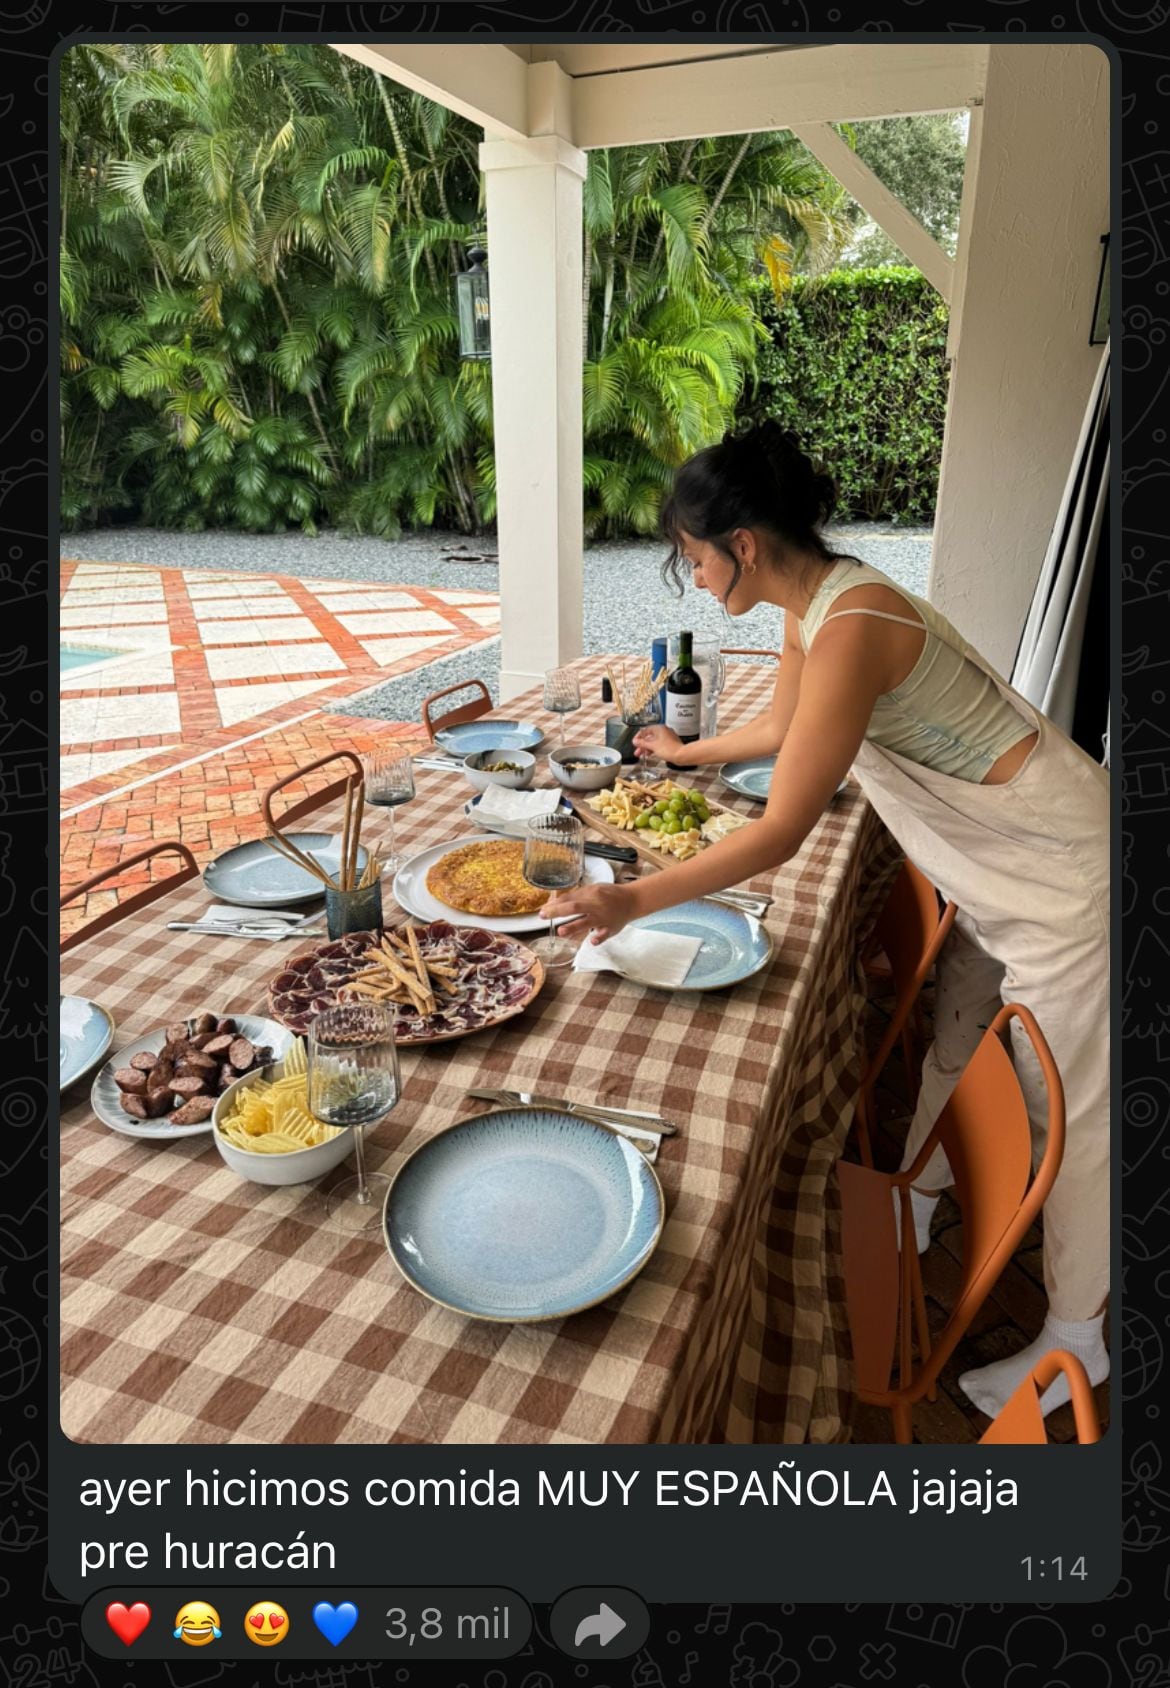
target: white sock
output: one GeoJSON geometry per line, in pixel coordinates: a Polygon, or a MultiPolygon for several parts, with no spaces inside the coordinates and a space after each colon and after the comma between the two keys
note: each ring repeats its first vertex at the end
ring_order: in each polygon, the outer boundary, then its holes
{"type": "MultiPolygon", "coordinates": [[[[1056,1320],[1049,1314],[1037,1339],[1018,1354],[960,1375],[959,1384],[976,1407],[992,1418],[998,1413],[1024,1378],[1046,1354],[1055,1349],[1067,1350],[1081,1360],[1093,1385],[1103,1382],[1109,1374],[1109,1358],[1103,1335],[1104,1312],[1095,1318],[1077,1322],[1056,1320]]],[[[1044,1391],[1039,1404],[1044,1415],[1069,1401],[1070,1393],[1066,1378],[1062,1374],[1044,1391]]]]}
{"type": "MultiPolygon", "coordinates": [[[[931,1244],[931,1223],[939,1198],[938,1194],[920,1192],[912,1187],[910,1193],[912,1214],[918,1254],[925,1253],[931,1244]]],[[[901,1244],[901,1201],[899,1192],[894,1189],[895,1225],[899,1248],[901,1244]]]]}

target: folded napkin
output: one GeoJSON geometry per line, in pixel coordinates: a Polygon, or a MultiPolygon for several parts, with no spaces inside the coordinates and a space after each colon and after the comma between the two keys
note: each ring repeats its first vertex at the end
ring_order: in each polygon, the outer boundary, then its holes
{"type": "Polygon", "coordinates": [[[537,790],[519,790],[490,784],[482,793],[474,811],[477,819],[483,824],[526,822],[536,817],[554,813],[560,805],[561,793],[559,789],[537,790]]]}
{"type": "Polygon", "coordinates": [[[683,985],[703,940],[644,928],[628,927],[601,944],[593,944],[588,937],[578,951],[573,965],[575,970],[589,972],[611,970],[636,977],[639,982],[652,983],[665,988],[676,988],[683,985]]]}

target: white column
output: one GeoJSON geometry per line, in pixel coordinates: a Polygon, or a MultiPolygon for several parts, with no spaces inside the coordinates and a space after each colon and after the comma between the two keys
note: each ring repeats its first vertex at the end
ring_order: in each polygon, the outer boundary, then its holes
{"type": "Polygon", "coordinates": [[[930,584],[930,598],[1001,672],[1009,672],[1057,513],[1102,349],[1088,344],[1101,258],[1100,238],[1109,230],[1109,60],[1097,46],[1027,44],[990,47],[984,108],[973,115],[952,305],[952,371],[930,584]]]}
{"type": "Polygon", "coordinates": [[[587,156],[559,135],[547,134],[520,141],[492,140],[480,145],[480,164],[485,176],[490,280],[493,400],[501,597],[501,702],[539,681],[545,669],[581,655],[583,614],[582,425],[582,188],[587,156]]]}

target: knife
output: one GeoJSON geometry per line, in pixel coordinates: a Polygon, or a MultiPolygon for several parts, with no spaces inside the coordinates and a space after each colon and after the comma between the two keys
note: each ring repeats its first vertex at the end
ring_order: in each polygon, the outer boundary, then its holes
{"type": "Polygon", "coordinates": [[[639,1135],[674,1136],[678,1128],[671,1122],[654,1113],[613,1107],[604,1104],[594,1105],[573,1103],[563,1098],[533,1093],[498,1089],[488,1090],[468,1090],[468,1095],[480,1100],[493,1100],[503,1094],[521,1104],[561,1110],[587,1117],[595,1115],[625,1126],[639,1135]]]}
{"type": "Polygon", "coordinates": [[[635,849],[610,843],[598,842],[587,840],[584,845],[585,854],[624,864],[635,864],[638,860],[638,854],[635,849]]]}

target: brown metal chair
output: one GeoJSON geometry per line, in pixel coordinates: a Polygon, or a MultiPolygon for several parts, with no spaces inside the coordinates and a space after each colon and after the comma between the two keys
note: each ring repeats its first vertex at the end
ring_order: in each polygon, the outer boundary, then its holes
{"type": "Polygon", "coordinates": [[[924,1398],[935,1400],[939,1375],[1039,1213],[1059,1172],[1065,1141],[1065,1105],[1061,1079],[1043,1034],[1025,1006],[1005,1004],[984,1035],[911,1168],[891,1175],[841,1160],[836,1169],[841,1202],[841,1239],[846,1308],[852,1343],[856,1391],[861,1401],[890,1409],[896,1442],[911,1443],[914,1405],[924,1398]],[[962,1219],[963,1253],[959,1295],[932,1349],[909,1193],[940,1143],[948,1157],[962,1219]],[[1032,1176],[1032,1136],[1025,1099],[1003,1036],[1012,1020],[1020,1021],[1039,1062],[1047,1094],[1047,1137],[1041,1163],[1032,1176]],[[901,1210],[900,1241],[895,1221],[895,1198],[901,1210]],[[915,1335],[920,1355],[916,1367],[912,1358],[915,1335]]]}
{"type": "Polygon", "coordinates": [[[867,1065],[858,1094],[855,1122],[859,1151],[865,1166],[873,1167],[871,1130],[874,1120],[874,1090],[879,1076],[896,1043],[900,1040],[909,1083],[913,1092],[915,1073],[910,1037],[911,1014],[920,1013],[918,1006],[921,989],[955,920],[956,905],[949,901],[940,913],[938,892],[911,862],[905,861],[871,934],[862,965],[867,965],[879,953],[885,956],[896,999],[885,1033],[867,1065]]]}
{"type": "Polygon", "coordinates": [[[184,867],[164,879],[154,882],[63,939],[59,947],[63,955],[84,941],[199,875],[200,869],[190,849],[178,840],[157,843],[110,867],[74,887],[61,897],[59,906],[63,908],[110,880],[117,879],[134,866],[166,853],[175,853],[182,859],[184,867]]]}
{"type": "Polygon", "coordinates": [[[328,754],[292,772],[268,788],[261,799],[261,810],[267,826],[272,831],[282,830],[288,823],[297,820],[343,795],[350,779],[362,780],[364,772],[360,758],[349,750],[340,750],[328,754]],[[281,815],[279,829],[271,809],[271,801],[278,792],[332,762],[346,762],[352,771],[319,790],[308,794],[295,802],[281,815]]]}
{"type": "Polygon", "coordinates": [[[494,707],[491,695],[485,683],[477,678],[458,682],[428,696],[422,703],[422,722],[432,742],[438,732],[446,728],[478,719],[494,707]],[[475,689],[479,693],[472,701],[455,707],[437,716],[432,713],[432,706],[442,699],[468,689],[475,689]]]}
{"type": "Polygon", "coordinates": [[[745,657],[759,657],[772,658],[778,662],[782,661],[781,652],[772,649],[760,648],[747,648],[721,647],[720,654],[726,657],[736,656],[745,657]]]}
{"type": "Polygon", "coordinates": [[[1043,1357],[1017,1388],[980,1439],[980,1445],[1018,1445],[1047,1444],[1048,1437],[1040,1402],[1041,1393],[1063,1372],[1068,1382],[1078,1442],[1084,1446],[1100,1440],[1100,1422],[1088,1375],[1080,1359],[1064,1350],[1054,1350],[1043,1357]]]}

